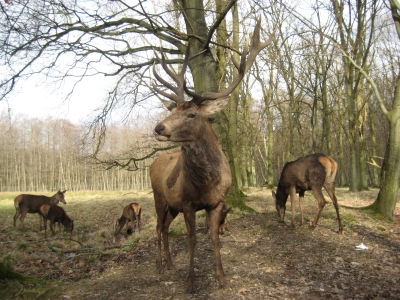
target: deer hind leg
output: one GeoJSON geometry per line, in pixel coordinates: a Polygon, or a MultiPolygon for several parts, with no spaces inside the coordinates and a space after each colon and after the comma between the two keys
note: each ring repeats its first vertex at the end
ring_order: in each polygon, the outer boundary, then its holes
{"type": "Polygon", "coordinates": [[[291,186],[289,192],[291,203],[292,218],[291,219],[291,225],[294,229],[295,225],[295,204],[296,188],[293,186],[291,186]]]}
{"type": "Polygon", "coordinates": [[[214,247],[214,251],[216,263],[216,277],[219,282],[219,287],[224,287],[226,283],[220,252],[221,245],[219,235],[220,220],[221,216],[221,211],[223,208],[223,204],[220,204],[217,208],[208,212],[207,215],[209,215],[209,222],[211,238],[214,247]]]}
{"type": "Polygon", "coordinates": [[[310,226],[313,230],[316,226],[322,211],[326,203],[326,201],[323,195],[322,190],[321,188],[312,188],[313,191],[318,203],[318,210],[313,222],[310,226]]]}
{"type": "Polygon", "coordinates": [[[137,215],[137,221],[138,231],[140,234],[141,222],[141,210],[139,210],[139,213],[137,215]]]}
{"type": "Polygon", "coordinates": [[[25,229],[24,224],[24,220],[27,214],[27,211],[21,211],[20,214],[20,221],[23,229],[25,229]]]}
{"type": "MultiPolygon", "coordinates": [[[[137,220],[136,214],[133,208],[130,212],[130,218],[132,229],[132,234],[136,233],[135,232],[136,226],[136,218],[137,220]]],[[[127,222],[127,226],[128,228],[128,224],[127,222]]],[[[129,222],[129,220],[126,221],[129,222]]]]}
{"type": "Polygon", "coordinates": [[[39,214],[39,231],[43,230],[44,228],[43,220],[44,220],[42,216],[39,214]]]}
{"type": "Polygon", "coordinates": [[[47,238],[47,220],[43,215],[43,220],[45,232],[45,238],[47,238]]]}
{"type": "Polygon", "coordinates": [[[189,243],[189,271],[188,278],[187,293],[195,293],[195,284],[194,263],[195,247],[197,242],[196,231],[196,221],[195,223],[196,218],[195,211],[191,204],[187,204],[183,210],[184,214],[185,222],[187,228],[189,243]]]}
{"type": "Polygon", "coordinates": [[[205,225],[204,228],[204,234],[207,234],[209,230],[210,224],[210,212],[208,211],[206,211],[205,225]]]}
{"type": "Polygon", "coordinates": [[[327,184],[326,183],[325,188],[332,201],[335,208],[339,225],[339,233],[342,234],[344,233],[343,229],[339,212],[339,208],[337,199],[335,193],[335,189],[334,184],[327,184]]]}
{"type": "Polygon", "coordinates": [[[14,217],[14,227],[16,227],[16,222],[18,218],[21,214],[21,211],[19,207],[15,209],[17,210],[16,211],[14,217]]]}
{"type": "Polygon", "coordinates": [[[301,214],[301,225],[303,225],[305,223],[303,209],[304,197],[305,191],[300,191],[299,194],[299,206],[301,214]]]}

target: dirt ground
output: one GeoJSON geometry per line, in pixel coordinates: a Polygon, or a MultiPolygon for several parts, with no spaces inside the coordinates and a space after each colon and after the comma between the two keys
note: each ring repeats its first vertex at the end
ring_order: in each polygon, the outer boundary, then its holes
{"type": "MultiPolygon", "coordinates": [[[[66,208],[76,223],[76,234],[70,242],[61,234],[44,242],[44,233],[32,229],[25,232],[13,228],[11,219],[14,212],[10,211],[0,220],[2,256],[11,260],[15,271],[44,279],[45,283],[6,282],[7,293],[0,294],[7,299],[231,299],[400,299],[400,221],[387,222],[366,211],[339,207],[345,231],[343,236],[337,233],[338,227],[334,208],[329,199],[315,230],[310,230],[307,225],[292,229],[284,224],[279,224],[270,189],[255,188],[248,191],[246,203],[256,211],[249,213],[235,211],[228,216],[228,231],[221,237],[223,265],[227,280],[227,287],[220,289],[214,276],[215,262],[210,236],[202,233],[204,214],[198,213],[198,241],[195,260],[196,294],[186,294],[186,279],[188,271],[188,244],[182,215],[171,224],[170,244],[175,268],[158,274],[155,269],[156,245],[155,216],[152,198],[148,191],[132,198],[114,199],[108,198],[97,200],[97,211],[85,200],[78,197],[72,198],[66,208]],[[133,199],[144,205],[142,231],[129,236],[125,233],[114,237],[112,233],[112,224],[126,202],[133,199]],[[361,250],[356,247],[364,244],[369,249],[361,250]],[[123,245],[127,247],[114,248],[123,245]]],[[[377,194],[377,190],[351,194],[345,189],[337,189],[339,205],[354,206],[363,206],[371,203],[377,194]]],[[[305,214],[308,223],[316,213],[316,201],[310,193],[306,193],[305,214]]],[[[289,204],[286,213],[286,224],[290,223],[291,208],[289,204]]],[[[30,223],[33,227],[37,225],[36,216],[28,216],[30,223]]],[[[299,223],[300,214],[297,206],[296,217],[299,223]]],[[[400,215],[399,205],[395,214],[400,215]]]]}

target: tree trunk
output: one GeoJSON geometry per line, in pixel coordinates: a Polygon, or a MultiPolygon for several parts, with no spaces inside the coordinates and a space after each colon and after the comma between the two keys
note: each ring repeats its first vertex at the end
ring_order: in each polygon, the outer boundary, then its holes
{"type": "Polygon", "coordinates": [[[377,198],[371,206],[388,219],[393,219],[393,216],[397,201],[399,191],[400,179],[400,76],[399,74],[396,84],[392,109],[387,115],[389,120],[389,137],[384,160],[381,172],[381,187],[377,198]]]}
{"type": "MultiPolygon", "coordinates": [[[[226,67],[225,53],[217,53],[218,57],[218,66],[210,51],[206,52],[189,62],[189,66],[191,70],[193,78],[195,90],[198,94],[206,91],[215,92],[219,89],[217,82],[221,82],[226,83],[225,77],[227,68],[226,67]],[[217,74],[222,77],[217,78],[217,74]]],[[[182,0],[182,4],[185,14],[186,29],[188,34],[192,34],[197,37],[190,38],[191,48],[190,54],[193,55],[203,50],[203,45],[198,36],[207,41],[208,29],[205,19],[203,1],[182,0]]],[[[244,202],[238,183],[236,174],[235,161],[230,145],[233,143],[230,140],[231,136],[227,134],[234,130],[221,124],[216,130],[220,135],[224,130],[227,142],[223,147],[228,158],[232,173],[232,184],[227,199],[228,203],[232,206],[244,209],[247,207],[244,202]]],[[[226,30],[225,20],[223,20],[217,29],[217,40],[223,42],[220,44],[226,44],[228,36],[226,30]]],[[[226,6],[226,1],[220,0],[216,0],[216,6],[218,11],[222,11],[226,6]]],[[[233,120],[228,123],[230,125],[233,120]]],[[[221,118],[222,122],[225,119],[221,118]]]]}

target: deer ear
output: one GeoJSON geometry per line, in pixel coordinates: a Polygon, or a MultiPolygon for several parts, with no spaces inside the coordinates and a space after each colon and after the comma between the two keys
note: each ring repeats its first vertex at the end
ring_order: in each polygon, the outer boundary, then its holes
{"type": "Polygon", "coordinates": [[[169,100],[161,99],[162,102],[166,108],[170,111],[172,111],[175,107],[176,109],[177,104],[176,102],[169,100]]]}
{"type": "Polygon", "coordinates": [[[208,104],[203,105],[204,112],[208,115],[211,115],[216,113],[220,111],[229,103],[230,97],[224,97],[226,98],[217,99],[208,104]]]}

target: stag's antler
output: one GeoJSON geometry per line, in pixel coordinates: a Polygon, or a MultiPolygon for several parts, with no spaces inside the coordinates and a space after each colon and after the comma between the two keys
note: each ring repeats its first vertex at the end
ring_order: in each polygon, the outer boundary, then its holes
{"type": "Polygon", "coordinates": [[[232,61],[238,70],[238,74],[233,80],[229,86],[223,91],[218,93],[209,92],[198,94],[194,92],[187,89],[185,85],[184,85],[186,93],[192,97],[194,97],[192,101],[199,105],[204,101],[209,100],[214,100],[228,96],[239,84],[248,70],[249,70],[254,62],[256,57],[260,51],[266,47],[273,41],[274,33],[270,35],[269,39],[262,44],[260,40],[260,36],[261,18],[258,18],[253,34],[251,47],[249,52],[249,44],[247,39],[246,43],[241,55],[240,65],[236,62],[232,56],[232,61]],[[246,59],[248,51],[249,53],[247,60],[246,59]]]}
{"type": "MultiPolygon", "coordinates": [[[[176,82],[176,86],[171,84],[158,75],[155,69],[155,63],[153,64],[153,68],[152,70],[155,77],[158,81],[174,93],[175,94],[164,92],[166,91],[160,90],[153,82],[153,89],[158,93],[176,102],[183,102],[184,100],[185,73],[187,68],[188,62],[186,59],[184,60],[181,71],[179,74],[174,73],[167,65],[165,61],[165,55],[161,50],[161,60],[155,50],[154,52],[157,60],[161,65],[165,72],[176,82]]],[[[186,58],[189,50],[189,44],[186,53],[186,58]]]]}
{"type": "Polygon", "coordinates": [[[155,77],[158,81],[174,93],[175,94],[168,93],[161,90],[153,83],[153,89],[158,93],[178,103],[184,101],[185,84],[185,74],[189,61],[190,61],[205,52],[206,50],[200,52],[192,56],[189,56],[190,46],[190,42],[187,46],[186,51],[185,58],[182,65],[182,68],[179,74],[177,74],[168,67],[165,60],[165,56],[162,50],[160,48],[161,56],[161,60],[155,50],[154,52],[157,60],[161,65],[164,70],[175,82],[176,86],[171,84],[165,80],[159,75],[157,73],[155,69],[155,64],[153,64],[153,68],[152,70],[155,77]]]}
{"type": "Polygon", "coordinates": [[[185,92],[194,99],[191,100],[198,105],[207,100],[214,100],[228,96],[239,84],[248,70],[249,70],[254,62],[256,57],[260,51],[266,47],[271,43],[274,36],[274,33],[270,35],[269,39],[262,44],[260,40],[260,36],[261,18],[258,18],[253,34],[251,47],[249,51],[249,43],[246,39],[246,43],[241,55],[241,60],[239,65],[232,56],[232,62],[238,70],[238,73],[231,83],[224,91],[217,93],[209,92],[198,94],[188,89],[185,83],[185,74],[188,64],[188,62],[204,52],[204,51],[201,52],[189,57],[189,52],[190,44],[187,48],[181,71],[179,74],[176,74],[166,65],[164,53],[161,50],[161,60],[158,56],[156,52],[155,53],[156,59],[168,75],[176,82],[176,86],[169,83],[157,74],[155,69],[155,65],[153,65],[153,74],[158,81],[174,93],[175,94],[168,93],[159,89],[153,83],[153,89],[158,93],[176,102],[183,102],[185,92]]]}

